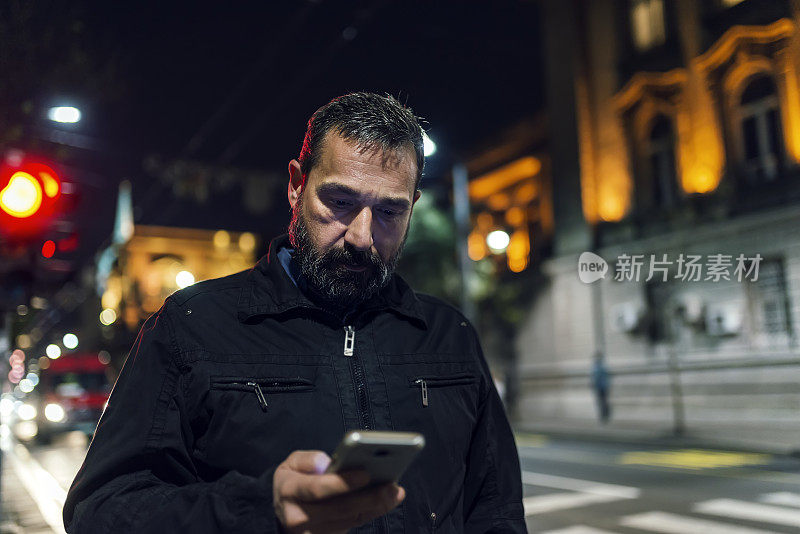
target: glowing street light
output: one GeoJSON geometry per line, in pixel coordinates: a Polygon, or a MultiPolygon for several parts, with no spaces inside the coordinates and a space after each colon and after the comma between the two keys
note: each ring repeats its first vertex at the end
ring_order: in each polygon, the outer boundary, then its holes
{"type": "Polygon", "coordinates": [[[423,142],[424,156],[427,157],[433,155],[436,151],[437,147],[435,142],[428,137],[427,133],[423,132],[423,142]]]}
{"type": "Polygon", "coordinates": [[[20,390],[25,393],[29,393],[33,390],[35,386],[31,380],[27,378],[23,378],[19,383],[20,390]]]}
{"type": "Polygon", "coordinates": [[[176,283],[179,288],[182,289],[191,285],[195,283],[194,275],[190,272],[185,270],[179,272],[176,276],[176,283]]]}
{"type": "Polygon", "coordinates": [[[32,420],[36,418],[37,413],[36,408],[32,405],[27,403],[20,405],[17,409],[17,414],[20,419],[25,420],[32,420]]]}
{"type": "Polygon", "coordinates": [[[53,107],[48,110],[47,115],[48,119],[55,122],[72,124],[81,121],[81,113],[79,109],[71,106],[59,106],[57,107],[53,107]]]}
{"type": "Polygon", "coordinates": [[[54,422],[58,422],[62,421],[65,417],[66,413],[62,406],[56,403],[50,403],[45,406],[45,416],[49,421],[54,422]]]}
{"type": "Polygon", "coordinates": [[[230,235],[227,231],[223,230],[219,230],[214,233],[213,239],[214,247],[223,249],[228,247],[230,243],[230,235]]]}
{"type": "Polygon", "coordinates": [[[67,349],[75,349],[78,345],[79,341],[77,336],[72,333],[68,333],[64,335],[62,340],[64,345],[67,349]]]}
{"type": "Polygon", "coordinates": [[[39,182],[30,173],[20,171],[13,174],[9,181],[8,185],[0,192],[0,207],[11,216],[20,219],[29,217],[37,212],[42,204],[43,194],[42,188],[39,182]]]}
{"type": "Polygon", "coordinates": [[[499,254],[505,251],[510,242],[510,237],[508,233],[502,230],[496,230],[489,233],[486,239],[487,245],[492,252],[496,254],[499,254]]]}
{"type": "Polygon", "coordinates": [[[48,357],[52,359],[58,359],[61,355],[61,350],[59,346],[54,344],[51,344],[47,346],[45,351],[48,357]]]}
{"type": "Polygon", "coordinates": [[[107,326],[112,324],[116,321],[117,317],[115,310],[110,308],[105,308],[100,314],[100,321],[103,325],[107,326]]]}

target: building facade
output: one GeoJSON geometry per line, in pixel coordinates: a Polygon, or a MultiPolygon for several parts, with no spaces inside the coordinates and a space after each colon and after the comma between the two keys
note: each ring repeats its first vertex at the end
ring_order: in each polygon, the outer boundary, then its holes
{"type": "Polygon", "coordinates": [[[596,401],[598,365],[610,375],[611,429],[680,434],[730,443],[790,449],[800,445],[800,355],[797,337],[800,321],[800,163],[800,2],[793,0],[597,0],[549,1],[542,2],[547,60],[548,105],[554,227],[553,255],[542,264],[547,281],[520,327],[516,342],[521,390],[517,408],[521,425],[533,428],[601,428],[596,401]],[[591,282],[592,262],[608,266],[604,276],[591,282]]]}

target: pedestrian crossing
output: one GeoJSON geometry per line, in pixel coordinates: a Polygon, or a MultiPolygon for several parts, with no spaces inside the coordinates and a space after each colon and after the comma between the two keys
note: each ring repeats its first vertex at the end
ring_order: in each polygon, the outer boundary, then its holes
{"type": "Polygon", "coordinates": [[[776,534],[775,531],[764,530],[745,527],[731,523],[704,519],[664,512],[656,511],[627,516],[621,518],[620,525],[635,528],[649,532],[654,532],[668,534],[688,534],[692,533],[715,534],[776,534]]]}
{"type": "MultiPolygon", "coordinates": [[[[588,524],[576,524],[541,532],[541,534],[630,534],[634,532],[672,534],[778,534],[790,532],[800,532],[800,493],[782,491],[757,495],[753,501],[728,498],[713,498],[689,505],[685,513],[661,510],[642,510],[613,517],[603,516],[599,522],[601,527],[588,524]]],[[[523,471],[523,481],[526,485],[558,490],[554,492],[524,497],[525,516],[535,525],[537,516],[553,512],[624,500],[631,501],[640,497],[641,491],[637,488],[523,471]]]]}
{"type": "Polygon", "coordinates": [[[639,497],[640,489],[625,486],[589,481],[560,476],[522,471],[522,483],[529,485],[569,491],[560,493],[551,493],[523,498],[523,503],[526,516],[589,505],[639,497]]]}
{"type": "Polygon", "coordinates": [[[694,505],[694,511],[702,513],[752,521],[766,522],[800,528],[800,511],[773,505],[762,504],[732,499],[716,499],[694,505]]]}

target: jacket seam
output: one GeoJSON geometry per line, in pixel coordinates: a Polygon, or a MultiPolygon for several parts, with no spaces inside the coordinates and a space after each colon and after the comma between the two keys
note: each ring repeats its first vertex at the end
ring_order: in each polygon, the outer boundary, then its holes
{"type": "Polygon", "coordinates": [[[235,290],[241,287],[241,284],[231,283],[232,284],[216,287],[211,287],[194,291],[191,295],[176,295],[170,298],[175,301],[176,305],[181,307],[191,300],[198,296],[210,293],[214,293],[235,290]]]}
{"type": "Polygon", "coordinates": [[[174,303],[168,298],[159,315],[164,317],[165,325],[170,339],[169,364],[165,371],[160,392],[156,402],[156,409],[148,435],[145,441],[145,450],[156,451],[162,439],[168,413],[170,400],[173,394],[178,393],[177,381],[182,365],[179,354],[175,332],[168,315],[168,306],[174,303]]]}
{"type": "MultiPolygon", "coordinates": [[[[489,496],[493,504],[493,525],[499,525],[501,504],[500,501],[500,495],[497,483],[497,463],[495,446],[488,446],[487,451],[489,458],[489,463],[490,473],[488,473],[490,484],[489,496]]],[[[492,418],[487,420],[487,431],[491,437],[496,435],[492,418]]],[[[488,388],[485,402],[488,401],[488,388]]]]}
{"type": "MultiPolygon", "coordinates": [[[[500,492],[497,483],[497,463],[495,446],[487,446],[488,473],[486,474],[488,487],[487,496],[492,504],[493,511],[492,518],[492,524],[495,526],[501,525],[500,511],[502,507],[500,500],[500,492]]],[[[469,329],[472,334],[473,358],[476,363],[480,364],[481,352],[480,343],[477,332],[471,323],[468,320],[469,329]]],[[[479,412],[488,409],[488,404],[491,391],[490,377],[484,377],[487,382],[485,382],[479,412]]],[[[485,425],[487,425],[486,431],[490,439],[496,435],[492,414],[488,414],[485,425]]]]}
{"type": "Polygon", "coordinates": [[[177,305],[172,299],[168,298],[164,307],[164,315],[168,332],[170,337],[171,354],[176,356],[177,361],[177,367],[181,367],[183,363],[180,359],[181,351],[178,343],[174,324],[170,318],[167,309],[168,304],[177,305]]]}
{"type": "Polygon", "coordinates": [[[346,430],[347,424],[347,418],[345,412],[344,403],[342,398],[342,394],[336,369],[337,362],[333,359],[337,357],[335,352],[330,358],[331,375],[332,375],[338,401],[339,401],[340,413],[342,424],[342,428],[346,430]]]}
{"type": "MultiPolygon", "coordinates": [[[[212,355],[248,356],[287,356],[286,352],[259,352],[255,353],[243,352],[229,352],[215,351],[199,348],[193,348],[178,351],[182,355],[189,355],[199,353],[204,353],[212,355]]],[[[296,356],[319,357],[320,353],[304,353],[300,354],[290,354],[290,356],[296,356]]]]}

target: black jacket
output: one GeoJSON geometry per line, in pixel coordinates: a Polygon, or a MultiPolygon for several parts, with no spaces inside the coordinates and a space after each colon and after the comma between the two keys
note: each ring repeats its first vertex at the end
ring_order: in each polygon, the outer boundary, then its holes
{"type": "Polygon", "coordinates": [[[526,532],[521,501],[520,465],[511,431],[472,326],[457,310],[432,297],[415,293],[396,275],[384,290],[343,321],[313,305],[293,283],[275,254],[289,242],[284,235],[271,242],[269,252],[253,269],[223,278],[197,283],[168,297],[160,311],[145,322],[120,374],[82,466],[69,491],[64,509],[65,528],[69,533],[278,532],[272,501],[272,478],[275,467],[296,449],[319,449],[331,454],[347,429],[390,429],[422,432],[428,444],[399,481],[408,493],[400,507],[356,532],[526,532]],[[345,355],[345,342],[351,327],[354,341],[352,357],[345,355]],[[429,403],[423,405],[420,378],[426,382],[429,403]],[[258,397],[252,382],[258,384],[265,398],[258,397]]]}

